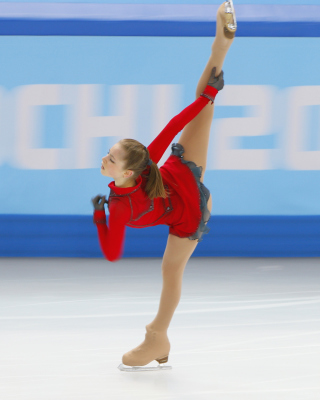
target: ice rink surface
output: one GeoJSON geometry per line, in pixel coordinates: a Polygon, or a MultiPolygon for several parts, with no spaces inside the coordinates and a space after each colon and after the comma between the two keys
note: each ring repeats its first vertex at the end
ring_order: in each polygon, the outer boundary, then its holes
{"type": "Polygon", "coordinates": [[[114,264],[101,259],[9,259],[1,258],[0,263],[0,400],[100,400],[104,399],[147,400],[153,399],[282,400],[315,400],[320,398],[320,259],[281,259],[191,258],[185,272],[182,298],[169,330],[171,345],[169,363],[173,368],[168,371],[127,373],[117,370],[122,354],[141,343],[144,338],[146,324],[151,321],[157,310],[161,287],[161,258],[123,259],[114,264]]]}

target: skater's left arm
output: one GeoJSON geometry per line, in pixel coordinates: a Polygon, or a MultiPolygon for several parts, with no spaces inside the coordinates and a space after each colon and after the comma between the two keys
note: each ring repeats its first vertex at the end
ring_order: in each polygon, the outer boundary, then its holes
{"type": "Polygon", "coordinates": [[[110,203],[109,210],[108,226],[106,220],[106,216],[104,208],[105,196],[97,196],[92,201],[95,208],[93,220],[97,227],[100,247],[102,252],[106,259],[113,262],[118,260],[122,257],[125,238],[125,230],[127,222],[129,222],[131,215],[131,209],[118,200],[114,200],[110,203]],[[94,202],[96,198],[101,198],[96,203],[94,202]]]}

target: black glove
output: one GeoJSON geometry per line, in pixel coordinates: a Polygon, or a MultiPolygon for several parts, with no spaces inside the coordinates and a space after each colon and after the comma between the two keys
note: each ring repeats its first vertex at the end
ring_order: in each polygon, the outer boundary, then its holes
{"type": "Polygon", "coordinates": [[[97,195],[91,200],[95,210],[104,210],[104,204],[107,203],[106,196],[97,195]]]}
{"type": "Polygon", "coordinates": [[[212,70],[210,78],[208,82],[208,85],[212,87],[213,87],[219,91],[224,87],[224,81],[223,76],[224,74],[222,70],[220,74],[218,77],[215,77],[216,68],[215,66],[212,70]]]}

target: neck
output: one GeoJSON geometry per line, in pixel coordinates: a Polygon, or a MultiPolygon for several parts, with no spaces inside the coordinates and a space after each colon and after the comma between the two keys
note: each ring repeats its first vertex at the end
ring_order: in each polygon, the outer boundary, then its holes
{"type": "Polygon", "coordinates": [[[133,187],[137,184],[135,179],[127,180],[124,181],[121,179],[117,180],[115,180],[115,186],[122,188],[133,187]]]}

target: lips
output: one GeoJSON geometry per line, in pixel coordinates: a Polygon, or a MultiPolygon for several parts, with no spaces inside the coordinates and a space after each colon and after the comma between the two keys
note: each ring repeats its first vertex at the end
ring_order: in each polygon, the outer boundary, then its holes
{"type": "Polygon", "coordinates": [[[105,169],[102,163],[101,165],[101,169],[105,169]]]}

